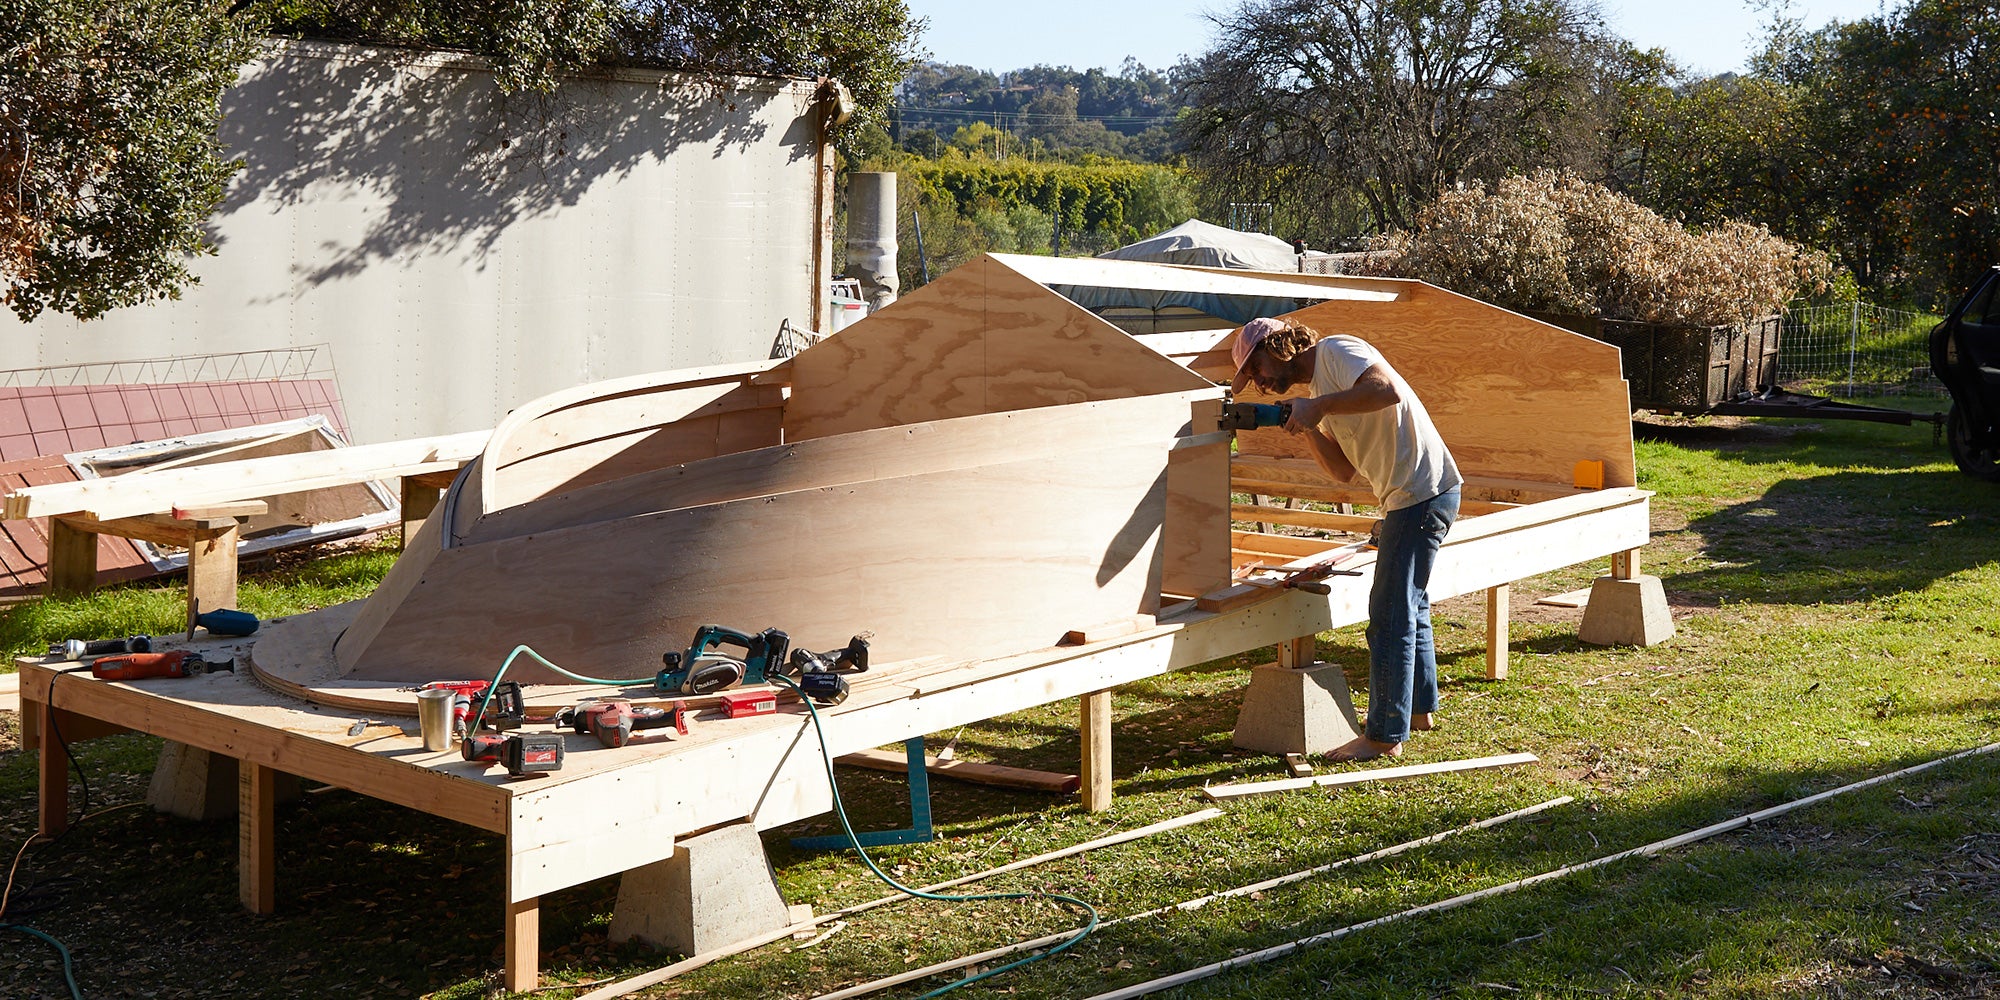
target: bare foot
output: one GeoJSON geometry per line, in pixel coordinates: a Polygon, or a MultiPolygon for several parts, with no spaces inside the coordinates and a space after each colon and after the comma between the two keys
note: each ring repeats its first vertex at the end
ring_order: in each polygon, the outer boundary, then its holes
{"type": "Polygon", "coordinates": [[[1361,736],[1325,754],[1324,759],[1329,763],[1353,762],[1364,761],[1386,756],[1394,757],[1402,754],[1402,745],[1398,743],[1383,743],[1361,736]]]}
{"type": "Polygon", "coordinates": [[[1412,716],[1411,727],[1412,731],[1432,731],[1435,727],[1433,713],[1417,713],[1412,716]]]}

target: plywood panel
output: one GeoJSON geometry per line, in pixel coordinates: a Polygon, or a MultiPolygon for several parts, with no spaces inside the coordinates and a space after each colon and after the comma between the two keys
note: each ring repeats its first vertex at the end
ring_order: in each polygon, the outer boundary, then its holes
{"type": "Polygon", "coordinates": [[[1163,593],[1196,597],[1226,584],[1230,576],[1229,444],[1225,441],[1213,445],[1176,451],[1169,460],[1166,526],[1163,538],[1163,593]]]}
{"type": "MultiPolygon", "coordinates": [[[[746,631],[779,626],[804,646],[831,649],[861,630],[874,631],[875,656],[884,663],[935,656],[958,661],[1053,645],[1069,630],[1156,609],[1160,574],[1158,542],[1165,509],[1168,440],[1079,452],[1063,451],[1028,461],[805,490],[558,530],[440,551],[363,650],[351,629],[339,650],[357,680],[484,676],[518,642],[558,661],[594,663],[601,676],[648,676],[664,650],[684,648],[697,624],[718,621],[746,631]]],[[[524,682],[552,679],[522,662],[515,667],[524,682]]]]}
{"type": "MultiPolygon", "coordinates": [[[[1428,285],[1419,285],[1395,303],[1327,301],[1287,315],[1327,334],[1354,333],[1377,347],[1423,401],[1464,474],[1569,484],[1575,462],[1591,458],[1606,462],[1605,486],[1628,486],[1636,483],[1631,444],[1629,399],[1615,347],[1428,285]]],[[[1241,433],[1238,446],[1243,453],[1309,457],[1301,444],[1279,430],[1241,433]]],[[[1227,353],[1218,351],[1197,358],[1194,370],[1222,381],[1232,374],[1227,353]]],[[[1253,388],[1242,395],[1245,400],[1267,399],[1253,388]]]]}
{"type": "Polygon", "coordinates": [[[1204,388],[1211,385],[1095,316],[985,255],[960,267],[791,359],[793,390],[786,412],[787,441],[943,418],[1204,388]]]}
{"type": "MultiPolygon", "coordinates": [[[[947,421],[861,431],[720,456],[707,461],[667,467],[488,513],[462,539],[467,544],[738,499],[1022,460],[1064,450],[1120,442],[1171,444],[1170,439],[1191,429],[1189,416],[1202,393],[1183,393],[979,415],[947,421]]],[[[1214,426],[1215,402],[1206,400],[1206,426],[1214,426]]],[[[1226,495],[1226,479],[1216,490],[1226,495]]]]}

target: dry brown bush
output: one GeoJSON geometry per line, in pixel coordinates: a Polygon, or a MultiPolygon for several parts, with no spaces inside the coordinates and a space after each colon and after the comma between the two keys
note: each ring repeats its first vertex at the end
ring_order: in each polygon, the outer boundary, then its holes
{"type": "Polygon", "coordinates": [[[1376,238],[1365,266],[1369,273],[1417,278],[1512,309],[1592,315],[1613,319],[1677,325],[1730,326],[1777,312],[1798,295],[1823,289],[1833,267],[1828,257],[1773,235],[1765,227],[1730,221],[1703,231],[1693,231],[1603,187],[1562,172],[1542,171],[1501,180],[1491,192],[1481,188],[1448,193],[1419,214],[1414,231],[1376,238]]]}

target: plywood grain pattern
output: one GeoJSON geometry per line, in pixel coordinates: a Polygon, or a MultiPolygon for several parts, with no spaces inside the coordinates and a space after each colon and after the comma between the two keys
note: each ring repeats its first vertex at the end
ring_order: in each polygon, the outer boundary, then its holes
{"type": "MultiPolygon", "coordinates": [[[[1191,429],[1191,411],[1210,391],[1012,411],[868,430],[789,443],[662,468],[488,513],[462,538],[467,545],[580,525],[752,497],[1009,462],[1117,443],[1152,442],[1167,445],[1191,429]]],[[[1219,410],[1212,401],[1206,401],[1205,410],[1219,410]]],[[[1208,486],[1225,492],[1226,482],[1208,486]]]]}
{"type": "MultiPolygon", "coordinates": [[[[1393,303],[1334,301],[1317,304],[1287,315],[1327,334],[1352,333],[1377,347],[1423,401],[1464,474],[1568,484],[1577,460],[1604,460],[1607,487],[1634,484],[1629,398],[1616,347],[1428,285],[1415,285],[1403,299],[1393,303]]],[[[1306,457],[1303,447],[1279,430],[1242,433],[1238,446],[1246,453],[1306,457]]],[[[1231,373],[1227,354],[1218,352],[1198,358],[1194,370],[1224,381],[1231,373]]],[[[1243,395],[1247,401],[1267,398],[1253,389],[1243,395]]]]}
{"type": "MultiPolygon", "coordinates": [[[[518,642],[558,661],[590,661],[614,677],[656,668],[662,651],[683,648],[699,623],[722,622],[744,630],[783,627],[798,645],[833,649],[858,631],[873,630],[875,654],[885,662],[937,656],[973,660],[1053,644],[1071,627],[1155,610],[1169,440],[1045,456],[1034,460],[792,492],[591,524],[440,551],[362,649],[353,629],[340,643],[340,659],[357,679],[481,676],[518,642]]],[[[553,679],[521,662],[524,683],[553,679]]]]}
{"type": "Polygon", "coordinates": [[[792,393],[786,412],[786,440],[802,440],[857,430],[968,415],[1205,388],[1210,385],[1104,321],[985,255],[909,294],[791,359],[792,393]]]}
{"type": "Polygon", "coordinates": [[[1202,594],[1226,583],[1230,573],[1229,520],[1229,443],[1225,441],[1211,445],[1177,450],[1171,455],[1168,468],[1167,515],[1163,540],[1163,570],[1161,586],[1163,593],[1189,596],[1202,594]]]}

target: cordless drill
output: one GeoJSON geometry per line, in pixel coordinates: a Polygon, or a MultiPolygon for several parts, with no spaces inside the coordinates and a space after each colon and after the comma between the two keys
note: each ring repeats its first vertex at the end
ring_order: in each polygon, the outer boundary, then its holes
{"type": "Polygon", "coordinates": [[[1273,404],[1249,403],[1229,403],[1224,406],[1221,424],[1224,430],[1252,430],[1261,428],[1283,426],[1291,419],[1291,402],[1273,404]]]}
{"type": "Polygon", "coordinates": [[[465,736],[461,743],[461,755],[464,760],[485,763],[502,763],[511,777],[521,777],[529,774],[559,771],[562,766],[564,755],[563,737],[558,733],[525,733],[506,735],[476,733],[465,736]]]}
{"type": "Polygon", "coordinates": [[[94,661],[87,666],[93,676],[101,680],[124,681],[165,677],[179,678],[219,671],[233,672],[233,659],[216,661],[203,659],[198,651],[176,650],[167,652],[150,652],[104,657],[94,661]]]}
{"type": "Polygon", "coordinates": [[[65,660],[76,661],[89,657],[99,657],[113,654],[144,653],[151,651],[151,636],[140,634],[120,639],[110,639],[89,641],[73,639],[49,645],[49,655],[61,655],[65,660]]]}
{"type": "Polygon", "coordinates": [[[676,701],[669,707],[639,707],[626,700],[588,701],[560,710],[552,721],[558,726],[568,726],[576,732],[590,734],[606,747],[616,748],[628,745],[635,730],[672,727],[683,736],[689,732],[685,702],[676,701]]]}

